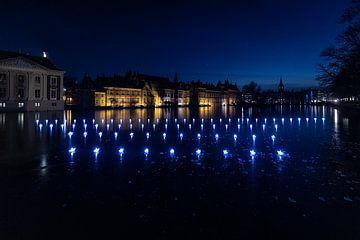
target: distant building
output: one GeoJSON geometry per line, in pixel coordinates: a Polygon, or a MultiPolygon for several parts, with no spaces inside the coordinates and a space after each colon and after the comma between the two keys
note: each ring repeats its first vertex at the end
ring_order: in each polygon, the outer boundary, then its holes
{"type": "Polygon", "coordinates": [[[63,89],[63,80],[64,72],[58,68],[47,58],[5,51],[0,51],[0,111],[9,111],[13,110],[22,111],[36,111],[59,110],[64,110],[63,89]]]}
{"type": "Polygon", "coordinates": [[[280,78],[280,82],[278,86],[278,95],[279,93],[278,99],[278,103],[283,104],[285,101],[284,97],[285,91],[283,82],[282,78],[280,78]]]}

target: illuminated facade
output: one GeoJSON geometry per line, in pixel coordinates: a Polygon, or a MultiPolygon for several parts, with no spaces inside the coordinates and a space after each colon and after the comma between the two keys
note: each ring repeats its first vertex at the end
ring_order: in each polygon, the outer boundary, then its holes
{"type": "Polygon", "coordinates": [[[56,67],[48,58],[10,52],[4,51],[0,51],[0,111],[37,111],[60,110],[64,110],[63,87],[63,80],[64,72],[56,67]]]}

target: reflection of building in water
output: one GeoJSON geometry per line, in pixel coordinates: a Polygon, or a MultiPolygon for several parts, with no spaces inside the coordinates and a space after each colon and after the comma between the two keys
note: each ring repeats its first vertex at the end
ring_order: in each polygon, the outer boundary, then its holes
{"type": "Polygon", "coordinates": [[[63,78],[64,72],[55,66],[48,58],[4,51],[0,51],[0,111],[7,110],[33,111],[52,110],[61,110],[64,108],[63,93],[63,78]]]}

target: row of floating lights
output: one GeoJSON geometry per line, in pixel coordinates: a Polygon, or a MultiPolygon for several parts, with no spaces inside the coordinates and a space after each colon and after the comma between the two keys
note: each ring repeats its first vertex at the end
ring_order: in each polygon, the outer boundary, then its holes
{"type": "MultiPolygon", "coordinates": [[[[98,125],[95,120],[96,119],[92,119],[92,121],[93,125],[98,126],[98,125]]],[[[77,120],[75,118],[73,121],[73,127],[77,122],[77,120]]],[[[84,118],[83,121],[84,126],[87,126],[86,121],[84,118]]],[[[48,126],[49,121],[47,118],[45,121],[46,126],[47,124],[48,126]]],[[[229,125],[230,124],[232,119],[230,117],[228,120],[229,125]]],[[[36,123],[38,126],[40,122],[37,118],[36,123]]],[[[174,121],[176,124],[178,121],[178,119],[176,117],[174,121]]],[[[223,118],[219,118],[219,122],[222,123],[223,118]]],[[[264,123],[266,124],[267,122],[267,118],[264,118],[264,123]]],[[[249,123],[250,119],[248,118],[246,118],[246,122],[249,123]]],[[[311,119],[307,117],[305,119],[307,122],[311,119]]],[[[316,116],[312,119],[316,122],[317,120],[316,116]]],[[[123,123],[123,119],[120,119],[120,123],[119,125],[123,123]]],[[[297,120],[300,122],[302,118],[298,117],[297,120]]],[[[185,118],[184,117],[183,122],[186,123],[187,119],[185,118]]],[[[166,123],[169,123],[168,118],[165,119],[166,123]]],[[[212,124],[214,120],[212,117],[210,121],[212,124]]],[[[103,125],[105,122],[105,120],[103,119],[101,121],[103,125]]],[[[276,118],[273,118],[273,122],[275,123],[276,122],[276,118]]],[[[285,118],[281,118],[281,121],[284,122],[285,120],[285,118]]],[[[293,118],[289,118],[289,121],[292,122],[293,120],[293,118]]],[[[132,119],[129,119],[129,123],[132,124],[132,119]]],[[[158,124],[159,123],[159,119],[156,119],[156,123],[158,124]]],[[[202,124],[204,123],[204,119],[202,118],[201,120],[202,124]]],[[[238,118],[237,120],[238,124],[240,122],[240,118],[238,118]]],[[[255,120],[256,124],[258,122],[258,118],[256,118],[255,120]]],[[[58,124],[58,120],[56,118],[55,123],[56,124],[58,124]]],[[[112,119],[110,121],[113,125],[114,120],[112,119]]],[[[193,125],[195,122],[195,118],[193,118],[193,125]]],[[[244,122],[244,118],[241,118],[241,121],[244,122]]],[[[322,121],[325,121],[325,119],[323,116],[322,121]]],[[[141,121],[143,120],[139,119],[139,123],[141,123],[141,121]]],[[[150,119],[148,119],[147,122],[150,123],[150,119]]],[[[66,121],[68,120],[64,120],[64,123],[68,122],[66,121]]],[[[108,122],[106,126],[110,126],[108,122]]],[[[50,126],[53,126],[51,123],[50,126]]]]}
{"type": "MultiPolygon", "coordinates": [[[[281,159],[283,156],[287,156],[287,155],[284,151],[280,150],[277,150],[276,152],[278,157],[281,159]]],[[[254,158],[256,155],[257,154],[254,149],[251,149],[249,152],[250,157],[254,158]]],[[[68,151],[71,155],[72,156],[75,154],[76,150],[76,148],[75,147],[71,147],[68,151]]],[[[100,148],[96,147],[92,150],[96,157],[99,154],[100,150],[100,148]]],[[[195,150],[195,153],[198,158],[200,158],[202,151],[202,150],[198,148],[198,149],[195,150]]],[[[120,155],[120,157],[123,157],[125,150],[122,146],[118,151],[120,155]]],[[[175,153],[175,149],[170,147],[169,154],[172,157],[174,157],[175,153]]],[[[229,150],[225,149],[224,148],[223,153],[223,154],[226,159],[229,155],[229,150]]],[[[150,152],[149,148],[145,148],[144,150],[144,154],[146,157],[148,156],[150,152]]]]}

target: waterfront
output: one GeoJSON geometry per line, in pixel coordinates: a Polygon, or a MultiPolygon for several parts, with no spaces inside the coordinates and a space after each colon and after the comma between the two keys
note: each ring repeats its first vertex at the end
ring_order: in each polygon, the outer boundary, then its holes
{"type": "Polygon", "coordinates": [[[261,109],[236,109],[231,107],[188,109],[132,109],[99,111],[83,113],[74,111],[31,113],[0,113],[0,186],[2,190],[0,201],[1,237],[6,238],[31,238],[51,236],[62,238],[68,236],[86,238],[93,236],[130,234],[134,237],[145,236],[156,238],[227,238],[254,237],[276,239],[282,237],[288,238],[355,239],[360,237],[360,163],[360,127],[355,118],[344,116],[338,110],[328,107],[306,107],[297,105],[292,107],[261,109]],[[124,149],[123,154],[119,153],[120,148],[124,149]],[[73,154],[68,151],[75,147],[73,154]]]}

